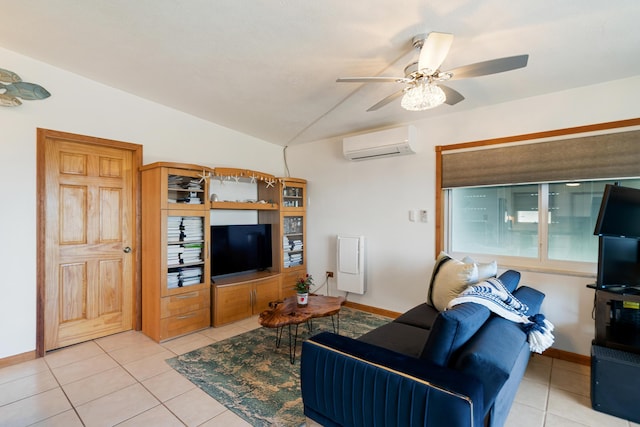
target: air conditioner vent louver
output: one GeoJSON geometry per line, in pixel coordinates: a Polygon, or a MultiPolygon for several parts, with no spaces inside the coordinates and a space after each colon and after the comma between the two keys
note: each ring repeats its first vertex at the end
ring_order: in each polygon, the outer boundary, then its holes
{"type": "Polygon", "coordinates": [[[371,133],[344,138],[343,143],[343,153],[345,158],[355,161],[368,160],[384,157],[403,155],[416,153],[413,147],[416,137],[416,130],[414,126],[405,126],[371,133]]]}

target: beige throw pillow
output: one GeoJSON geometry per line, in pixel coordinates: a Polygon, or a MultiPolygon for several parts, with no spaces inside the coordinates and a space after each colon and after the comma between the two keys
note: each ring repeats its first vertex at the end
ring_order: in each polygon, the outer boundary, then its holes
{"type": "Polygon", "coordinates": [[[451,258],[448,254],[441,252],[435,264],[430,283],[427,302],[439,311],[445,310],[450,300],[454,298],[468,286],[478,282],[478,266],[474,263],[467,263],[451,258]]]}

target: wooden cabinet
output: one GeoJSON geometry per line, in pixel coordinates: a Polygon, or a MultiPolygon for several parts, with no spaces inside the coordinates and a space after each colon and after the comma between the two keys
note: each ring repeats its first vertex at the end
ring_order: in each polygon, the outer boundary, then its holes
{"type": "Polygon", "coordinates": [[[214,293],[213,302],[214,326],[218,326],[244,319],[253,315],[258,314],[269,307],[269,302],[280,300],[280,275],[276,274],[272,275],[265,273],[256,273],[225,279],[213,285],[214,293]]]}
{"type": "Polygon", "coordinates": [[[155,340],[160,341],[210,326],[210,307],[211,303],[209,273],[209,210],[207,181],[202,179],[203,170],[199,166],[170,163],[155,163],[141,167],[142,177],[142,327],[144,333],[155,340]]]}
{"type": "Polygon", "coordinates": [[[196,165],[162,162],[142,166],[142,331],[157,342],[212,325],[217,326],[244,319],[265,310],[270,302],[295,294],[293,286],[297,278],[306,274],[306,181],[298,178],[281,178],[255,171],[231,168],[212,169],[196,165]],[[267,272],[259,272],[227,277],[212,284],[210,274],[210,220],[222,211],[240,211],[255,210],[258,223],[271,224],[272,246],[272,268],[267,272]],[[246,182],[256,186],[257,200],[209,201],[209,181],[214,179],[226,182],[246,182]],[[197,239],[188,234],[195,231],[197,239]]]}
{"type": "Polygon", "coordinates": [[[283,299],[287,297],[296,295],[296,290],[293,288],[298,278],[303,276],[306,274],[306,270],[294,270],[281,273],[281,298],[283,299]]]}
{"type": "Polygon", "coordinates": [[[307,195],[306,180],[295,178],[278,178],[280,186],[272,190],[264,189],[260,197],[277,200],[280,208],[276,216],[268,212],[263,214],[264,221],[274,224],[277,232],[273,232],[274,244],[274,265],[281,272],[287,272],[296,271],[297,277],[306,273],[306,201],[307,195]]]}

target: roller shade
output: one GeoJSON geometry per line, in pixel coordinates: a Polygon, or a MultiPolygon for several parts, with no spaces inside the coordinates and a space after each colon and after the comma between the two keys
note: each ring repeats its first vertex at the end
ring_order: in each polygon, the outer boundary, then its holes
{"type": "Polygon", "coordinates": [[[583,180],[632,177],[640,177],[640,130],[631,131],[515,145],[506,147],[446,152],[442,152],[442,188],[448,188],[470,186],[495,185],[583,180]]]}

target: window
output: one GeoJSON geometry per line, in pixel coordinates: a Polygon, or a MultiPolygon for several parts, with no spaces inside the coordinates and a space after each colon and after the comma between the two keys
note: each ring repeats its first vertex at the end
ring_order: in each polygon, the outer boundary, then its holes
{"type": "MultiPolygon", "coordinates": [[[[518,264],[546,266],[563,269],[575,269],[575,263],[597,263],[598,237],[593,235],[605,184],[617,182],[624,186],[640,188],[640,179],[625,179],[517,185],[452,188],[446,194],[448,208],[446,230],[448,251],[455,254],[476,254],[519,259],[518,264]]],[[[587,267],[578,270],[588,271],[587,267]]]]}

